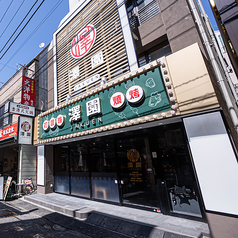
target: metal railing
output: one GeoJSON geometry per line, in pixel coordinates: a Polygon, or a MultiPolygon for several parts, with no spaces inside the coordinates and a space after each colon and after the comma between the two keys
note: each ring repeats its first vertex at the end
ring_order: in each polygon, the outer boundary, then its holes
{"type": "Polygon", "coordinates": [[[158,5],[157,0],[153,0],[145,6],[138,10],[138,7],[136,7],[132,10],[134,10],[134,14],[132,14],[129,18],[131,29],[133,30],[137,28],[141,25],[148,21],[160,12],[159,6],[158,5]]]}

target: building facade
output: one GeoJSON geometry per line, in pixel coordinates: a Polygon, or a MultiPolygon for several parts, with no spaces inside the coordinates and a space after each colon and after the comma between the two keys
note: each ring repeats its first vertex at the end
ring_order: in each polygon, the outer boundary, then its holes
{"type": "Polygon", "coordinates": [[[236,74],[238,78],[238,59],[237,55],[238,49],[238,36],[237,31],[238,17],[237,13],[238,7],[238,2],[234,0],[215,0],[210,0],[210,4],[211,6],[220,31],[228,52],[230,58],[236,73],[236,74]]]}
{"type": "Polygon", "coordinates": [[[230,97],[231,93],[226,91],[229,97],[224,97],[224,82],[217,83],[217,74],[210,59],[211,52],[206,48],[198,21],[195,14],[198,8],[193,1],[167,1],[163,0],[153,1],[102,1],[70,1],[70,12],[61,22],[53,37],[52,49],[54,84],[52,88],[54,95],[54,105],[35,119],[35,132],[34,143],[37,147],[38,170],[37,174],[38,192],[43,193],[54,192],[111,203],[141,208],[168,215],[185,216],[209,221],[211,225],[214,220],[214,212],[222,220],[238,215],[233,197],[227,195],[237,178],[238,171],[236,154],[237,142],[237,124],[236,103],[230,97]],[[224,176],[220,176],[221,171],[230,171],[224,176]],[[221,185],[224,192],[220,192],[221,185]],[[228,183],[232,186],[223,186],[228,183]]]}
{"type": "MultiPolygon", "coordinates": [[[[22,65],[17,71],[0,89],[0,98],[1,104],[0,109],[1,113],[0,118],[0,152],[1,156],[0,159],[0,173],[4,178],[6,180],[8,176],[12,177],[13,181],[20,184],[27,178],[32,178],[33,182],[36,183],[36,148],[33,144],[33,117],[48,109],[48,85],[46,85],[48,81],[48,75],[46,75],[48,71],[48,46],[30,62],[26,65],[22,65]],[[28,140],[23,141],[23,137],[28,140]]],[[[12,189],[16,191],[17,188],[13,185],[12,189]]]]}

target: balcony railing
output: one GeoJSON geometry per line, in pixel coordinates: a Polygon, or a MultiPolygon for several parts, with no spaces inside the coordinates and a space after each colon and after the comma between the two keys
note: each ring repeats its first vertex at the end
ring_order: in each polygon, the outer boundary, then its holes
{"type": "Polygon", "coordinates": [[[145,6],[140,9],[137,8],[139,7],[135,7],[133,10],[134,13],[130,16],[129,15],[130,26],[131,24],[131,29],[133,30],[137,28],[141,25],[148,21],[160,12],[159,6],[158,5],[157,0],[153,0],[145,6]]]}

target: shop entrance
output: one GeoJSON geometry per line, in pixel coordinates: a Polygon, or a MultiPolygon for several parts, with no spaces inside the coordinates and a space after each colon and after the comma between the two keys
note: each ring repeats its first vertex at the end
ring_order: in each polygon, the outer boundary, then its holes
{"type": "Polygon", "coordinates": [[[120,204],[139,207],[166,214],[179,214],[202,217],[199,203],[197,186],[187,145],[182,123],[178,123],[154,128],[128,132],[121,134],[102,137],[55,146],[55,191],[62,193],[120,204]]]}
{"type": "Polygon", "coordinates": [[[117,153],[118,159],[120,166],[120,178],[121,198],[123,204],[133,205],[146,207],[160,211],[161,204],[160,203],[160,198],[157,183],[157,179],[152,159],[150,150],[148,137],[138,136],[135,137],[131,136],[130,138],[122,138],[117,140],[117,153]]]}

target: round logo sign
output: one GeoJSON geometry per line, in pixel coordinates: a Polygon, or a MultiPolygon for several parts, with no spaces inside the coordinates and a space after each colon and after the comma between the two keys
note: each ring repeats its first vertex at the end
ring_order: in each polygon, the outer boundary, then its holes
{"type": "Polygon", "coordinates": [[[30,131],[31,127],[30,123],[28,121],[24,121],[21,125],[21,129],[26,132],[30,131]]]}
{"type": "Polygon", "coordinates": [[[48,131],[49,129],[49,121],[47,120],[46,119],[43,123],[43,129],[44,131],[48,131]]]}
{"type": "Polygon", "coordinates": [[[74,58],[78,59],[82,57],[88,53],[92,47],[96,38],[96,28],[92,25],[88,25],[86,26],[78,32],[78,33],[73,39],[71,45],[71,54],[74,58]]]}
{"type": "Polygon", "coordinates": [[[58,114],[56,121],[57,119],[57,124],[59,127],[63,127],[65,123],[65,117],[64,116],[60,114],[59,116],[58,114]]]}
{"type": "Polygon", "coordinates": [[[141,87],[138,85],[134,85],[132,86],[127,90],[126,94],[126,98],[129,102],[130,103],[137,103],[141,101],[144,95],[144,91],[143,91],[142,87],[141,87]]]}
{"type": "Polygon", "coordinates": [[[50,121],[50,127],[51,129],[55,129],[57,125],[56,122],[56,118],[51,118],[50,121]]]}
{"type": "Polygon", "coordinates": [[[133,162],[137,162],[139,160],[140,156],[139,152],[135,149],[130,149],[127,153],[127,157],[129,161],[133,162]]]}
{"type": "Polygon", "coordinates": [[[110,103],[113,108],[118,109],[124,106],[125,102],[125,98],[124,94],[120,92],[117,92],[113,94],[110,99],[110,103]]]}

